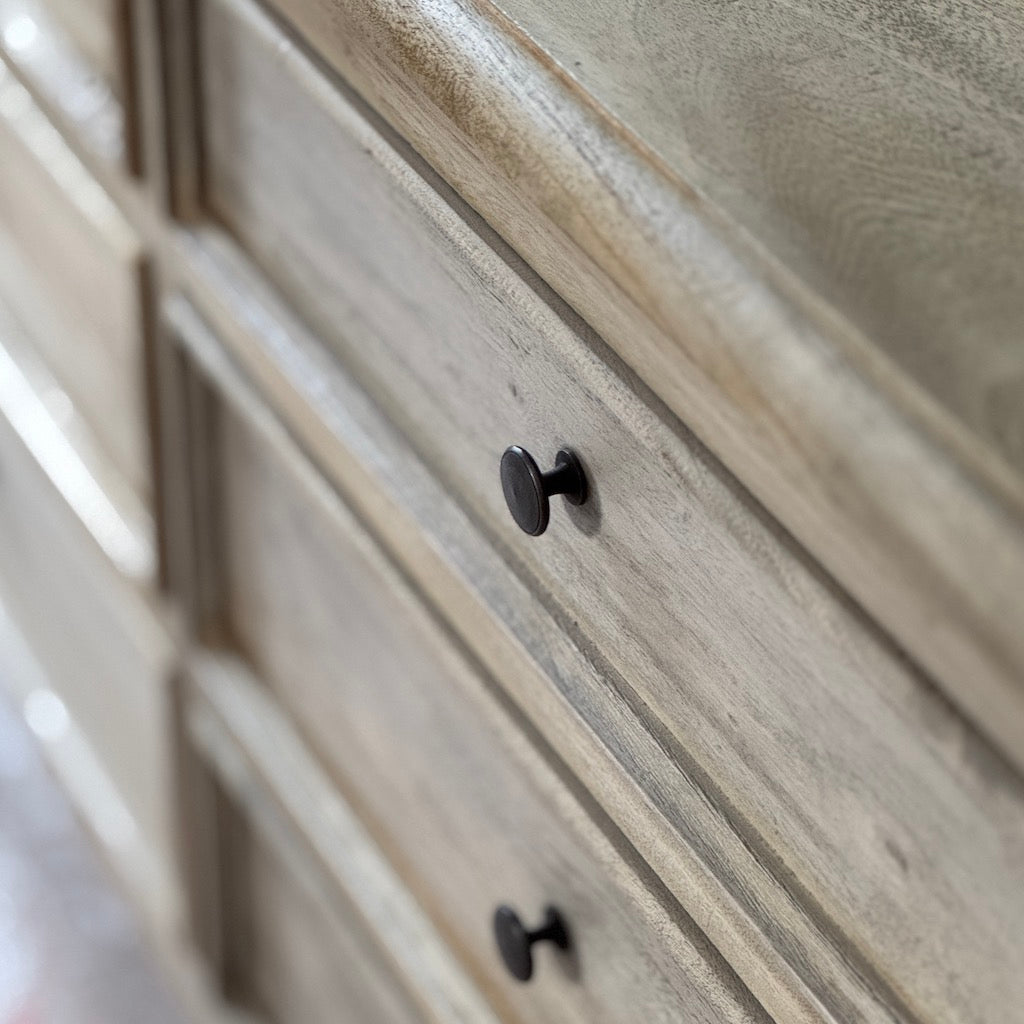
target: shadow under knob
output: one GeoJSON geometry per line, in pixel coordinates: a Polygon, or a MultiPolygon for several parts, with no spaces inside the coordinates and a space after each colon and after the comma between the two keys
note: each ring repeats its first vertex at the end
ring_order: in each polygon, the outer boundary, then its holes
{"type": "Polygon", "coordinates": [[[504,452],[500,466],[501,481],[506,503],[513,518],[523,531],[533,536],[540,536],[547,529],[550,513],[550,497],[562,493],[571,504],[583,504],[587,496],[587,482],[581,463],[574,453],[566,449],[559,451],[556,457],[555,468],[546,473],[542,473],[531,455],[521,447],[513,445],[504,452]]]}
{"type": "Polygon", "coordinates": [[[527,929],[514,909],[503,904],[495,912],[493,922],[496,941],[504,963],[509,972],[519,981],[526,982],[532,977],[534,967],[533,960],[533,946],[539,942],[551,941],[559,949],[566,950],[569,946],[569,934],[558,911],[552,906],[545,907],[545,917],[540,926],[532,930],[527,929]]]}

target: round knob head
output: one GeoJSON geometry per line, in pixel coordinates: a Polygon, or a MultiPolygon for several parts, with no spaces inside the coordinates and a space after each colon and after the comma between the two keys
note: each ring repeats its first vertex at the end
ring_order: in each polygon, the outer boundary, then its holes
{"type": "Polygon", "coordinates": [[[546,530],[550,515],[550,506],[542,475],[533,457],[519,446],[511,446],[503,454],[500,465],[500,473],[503,492],[509,510],[520,529],[533,536],[538,536],[546,530]]]}
{"type": "Polygon", "coordinates": [[[532,938],[516,912],[512,908],[502,905],[494,912],[494,931],[498,947],[503,960],[510,973],[520,981],[528,981],[533,975],[532,938]]]}

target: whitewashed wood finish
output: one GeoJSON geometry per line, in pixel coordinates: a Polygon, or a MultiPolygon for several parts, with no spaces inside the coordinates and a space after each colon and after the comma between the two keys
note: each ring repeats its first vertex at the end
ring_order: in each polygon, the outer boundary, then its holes
{"type": "MultiPolygon", "coordinates": [[[[452,958],[438,934],[276,702],[236,658],[197,652],[189,660],[185,718],[188,733],[218,782],[289,871],[296,889],[346,928],[363,932],[364,952],[376,976],[370,980],[379,1000],[389,1004],[396,1020],[426,1019],[437,1024],[497,1024],[491,1010],[452,958]],[[398,973],[388,978],[377,957],[382,956],[398,973]]],[[[265,915],[268,909],[247,905],[259,897],[242,897],[245,886],[228,879],[222,899],[234,903],[223,907],[222,927],[230,930],[248,915],[265,915]]],[[[245,857],[222,847],[222,873],[244,870],[245,857]]],[[[249,973],[254,965],[245,963],[245,936],[235,935],[237,968],[249,973]]],[[[294,1011],[280,1014],[283,1021],[306,1021],[294,1011]]],[[[322,993],[305,992],[304,999],[322,1000],[322,993]]],[[[332,959],[314,966],[326,970],[336,966],[332,959]]],[[[219,829],[219,822],[206,822],[208,828],[219,829]]]]}
{"type": "Polygon", "coordinates": [[[228,634],[264,676],[399,864],[405,877],[485,984],[500,1015],[511,1020],[618,1021],[635,1013],[652,1019],[738,1021],[762,1019],[725,965],[688,920],[638,879],[500,706],[345,510],[307,467],[289,468],[269,451],[283,439],[224,414],[220,421],[222,543],[225,549],[224,609],[228,634]],[[490,915],[503,899],[520,904],[526,914],[539,913],[547,899],[558,903],[576,931],[576,956],[563,964],[544,958],[538,984],[526,988],[509,979],[492,944],[490,915]]]}
{"type": "MultiPolygon", "coordinates": [[[[555,59],[536,50],[492,5],[280,0],[330,61],[342,69],[613,344],[863,602],[1021,764],[1020,481],[909,379],[915,374],[1009,459],[1015,453],[1014,345],[1001,330],[1010,301],[979,312],[966,302],[927,336],[927,327],[963,299],[965,257],[951,248],[947,225],[959,215],[973,229],[992,213],[955,202],[964,149],[955,139],[933,195],[953,198],[936,212],[928,259],[877,250],[914,222],[899,209],[874,233],[870,193],[863,222],[837,208],[857,255],[831,250],[819,267],[787,230],[801,218],[811,240],[830,214],[828,194],[781,194],[794,151],[766,154],[784,218],[756,192],[760,169],[728,130],[689,165],[650,87],[667,76],[620,9],[588,4],[591,22],[567,36],[564,11],[521,0],[502,5],[555,59]],[[938,305],[900,306],[877,289],[890,280],[924,298],[936,266],[948,266],[954,284],[938,305]],[[812,290],[843,309],[903,361],[904,373],[818,305],[812,290]],[[986,358],[944,345],[989,325],[998,328],[978,340],[986,358]],[[688,195],[667,166],[674,161],[705,193],[688,195]],[[734,233],[735,221],[757,233],[770,258],[734,233]],[[659,152],[644,152],[628,134],[635,129],[659,152]],[[638,97],[622,87],[627,65],[638,97]],[[798,285],[778,259],[807,277],[798,285]],[[572,46],[589,47],[577,68],[572,46]],[[580,83],[600,102],[589,108],[580,83]]],[[[537,602],[530,588],[542,561],[513,533],[494,540],[494,493],[481,491],[462,508],[452,495],[474,495],[477,483],[461,465],[438,481],[426,466],[289,315],[266,320],[261,302],[189,236],[169,231],[150,208],[141,208],[147,240],[162,252],[168,274],[197,287],[220,328],[239,313],[248,327],[227,326],[229,344],[263,382],[292,430],[516,699],[778,1020],[1003,1020],[1019,994],[970,939],[1000,900],[1011,929],[1004,951],[1019,947],[1019,780],[912,675],[886,667],[875,682],[870,707],[843,697],[837,730],[880,713],[870,778],[885,788],[887,814],[915,839],[903,885],[883,842],[804,851],[821,862],[830,899],[821,903],[786,871],[793,850],[775,848],[773,811],[729,803],[740,769],[722,790],[660,726],[667,707],[642,701],[598,652],[557,589],[537,602]],[[863,931],[891,932],[895,955],[882,968],[849,931],[831,899],[869,876],[879,884],[859,893],[863,931]],[[964,902],[966,931],[916,896],[943,887],[964,902]],[[899,949],[899,924],[916,916],[920,926],[899,949]],[[949,790],[945,824],[931,797],[949,790]],[[901,768],[921,772],[904,786],[901,768]]],[[[763,8],[737,4],[713,13],[749,46],[757,24],[767,48],[779,42],[786,74],[843,92],[819,72],[865,44],[850,17],[881,18],[880,4],[763,8]],[[803,66],[772,30],[782,23],[807,25],[803,66]],[[825,17],[844,27],[835,49],[816,46],[825,17]]],[[[1012,60],[1001,83],[971,81],[994,55],[1013,52],[1010,10],[974,6],[977,61],[930,68],[942,80],[962,71],[967,90],[934,121],[943,129],[987,92],[1003,105],[1013,89],[1012,60]]],[[[74,127],[81,73],[45,32],[31,56],[5,54],[62,128],[74,127]]],[[[801,616],[836,597],[807,567],[775,533],[754,524],[767,545],[750,570],[756,592],[775,557],[801,616]]],[[[917,4],[871,43],[904,51],[879,77],[891,83],[931,54],[928,4],[917,4]]],[[[816,784],[781,795],[794,803],[862,785],[848,745],[835,754],[800,738],[793,748],[823,757],[816,784]]],[[[177,169],[192,168],[191,93],[173,88],[177,169]]],[[[328,316],[320,334],[372,340],[359,294],[342,316],[328,316]]],[[[868,796],[833,827],[837,836],[873,837],[878,823],[868,796]]],[[[557,413],[549,405],[537,432],[608,400],[600,372],[594,395],[557,413]]],[[[179,72],[190,70],[187,4],[160,5],[179,28],[179,72]]],[[[839,610],[872,651],[885,648],[854,611],[839,610]]],[[[712,100],[732,82],[749,93],[752,79],[737,72],[726,84],[704,76],[712,100]]],[[[983,105],[966,138],[984,136],[997,115],[983,105]]],[[[691,42],[666,31],[658,52],[684,54],[691,42]]],[[[88,148],[105,116],[97,111],[81,123],[88,148]]],[[[968,298],[982,302],[1005,282],[982,280],[968,298]]],[[[406,415],[422,455],[434,439],[406,415]]],[[[906,139],[932,161],[931,139],[910,132],[906,139]]],[[[558,508],[549,540],[571,536],[558,508]]],[[[635,11],[640,29],[670,8],[635,11]]],[[[487,274],[466,286],[474,296],[493,288],[487,274]]],[[[912,227],[905,252],[913,255],[926,231],[912,227]]],[[[545,359],[573,366],[560,343],[545,359]]],[[[983,263],[992,233],[976,229],[983,263]]],[[[747,541],[746,498],[736,496],[747,541]]],[[[315,192],[308,221],[320,231],[315,192]]],[[[453,239],[473,251],[471,232],[453,239]]],[[[316,828],[311,806],[302,829],[316,828]]]]}
{"type": "Polygon", "coordinates": [[[723,806],[756,836],[783,877],[793,877],[834,928],[848,938],[916,1013],[973,1014],[979,1021],[1014,997],[985,998],[1010,980],[1020,910],[1009,905],[1021,892],[1022,808],[1018,781],[1004,766],[991,769],[1003,780],[994,784],[962,753],[966,746],[985,758],[984,747],[843,601],[692,442],[645,406],[473,233],[294,52],[272,45],[274,31],[253,17],[255,45],[246,42],[244,15],[223,17],[208,5],[206,40],[210,48],[210,202],[403,427],[444,482],[466,498],[473,514],[553,600],[557,617],[599,650],[609,678],[667,729],[675,756],[709,778],[723,806]],[[599,515],[556,509],[548,537],[531,543],[510,524],[497,483],[497,457],[508,442],[523,443],[545,460],[566,442],[578,449],[589,471],[599,515]],[[979,857],[991,858],[985,877],[1003,879],[978,896],[970,890],[979,857]],[[953,975],[946,966],[974,957],[977,969],[953,975]],[[274,99],[292,111],[288,119],[265,116],[274,99]],[[882,892],[892,908],[884,917],[872,913],[882,892]],[[964,836],[960,823],[977,813],[978,828],[964,836]],[[989,804],[981,814],[971,793],[980,788],[989,804]]]}
{"type": "Polygon", "coordinates": [[[83,142],[89,152],[118,171],[137,169],[137,142],[133,80],[134,66],[130,51],[132,20],[129,8],[141,0],[115,0],[111,3],[88,0],[59,0],[56,4],[38,0],[0,0],[0,53],[32,89],[58,124],[83,142]]]}
{"type": "MultiPolygon", "coordinates": [[[[1024,745],[1021,687],[1024,676],[1024,498],[1020,478],[995,454],[809,288],[686,181],[687,168],[663,160],[658,110],[638,124],[616,119],[600,101],[606,86],[659,83],[665,96],[697,75],[712,97],[716,83],[699,68],[670,64],[690,53],[648,38],[656,60],[636,60],[636,45],[615,53],[605,74],[586,53],[579,57],[604,84],[590,95],[491,3],[318,0],[277,0],[303,33],[607,340],[816,556],[1019,763],[1024,745]]],[[[1017,197],[1011,169],[979,153],[979,165],[1001,176],[957,192],[957,167],[969,171],[977,134],[969,125],[960,143],[950,134],[937,149],[951,169],[892,187],[919,191],[924,210],[943,214],[942,257],[955,255],[957,225],[976,209],[991,221],[995,193],[1017,197]]],[[[817,9],[777,3],[749,20],[743,39],[782,46],[781,67],[799,76],[773,26],[807,22],[810,68],[836,68],[852,37],[841,23],[854,15],[850,3],[817,9]],[[815,48],[830,19],[833,45],[815,48]]],[[[1016,15],[959,7],[948,33],[920,30],[916,40],[970,38],[970,67],[1003,68],[999,55],[1014,50],[1016,15]]],[[[870,113],[887,116],[908,62],[879,60],[860,29],[853,35],[878,92],[870,111],[839,102],[835,115],[861,128],[870,113]]],[[[1001,391],[1005,364],[979,355],[969,407],[982,408],[987,393],[1006,414],[993,414],[990,423],[1017,423],[1013,386],[1001,391]]],[[[586,2],[541,17],[539,4],[524,5],[543,44],[542,23],[596,19],[580,38],[600,36],[607,16],[618,24],[632,8],[586,2]]],[[[1001,310],[1015,309],[1013,237],[1000,228],[1006,272],[976,282],[978,294],[998,286],[1001,310]]],[[[919,113],[943,96],[963,119],[972,119],[973,86],[957,97],[946,87],[965,62],[952,61],[919,113]]],[[[886,265],[852,228],[851,252],[861,261],[852,269],[884,287],[889,278],[870,268],[886,265]]],[[[946,274],[935,271],[929,293],[908,295],[907,308],[945,309],[946,274]]],[[[882,246],[904,242],[920,203],[907,214],[893,210],[900,231],[874,221],[882,246]]],[[[900,140],[903,154],[918,139],[923,163],[937,148],[920,120],[900,140]]],[[[985,142],[1013,162],[1016,145],[1005,127],[985,142]]],[[[693,8],[690,4],[640,10],[640,23],[693,8]]],[[[1002,110],[977,109],[978,118],[1013,126],[1002,110]]],[[[903,102],[914,103],[931,81],[922,73],[903,102]]],[[[820,73],[817,83],[842,91],[847,78],[820,73]]],[[[906,247],[901,269],[913,275],[916,242],[906,247]]],[[[883,4],[857,5],[866,20],[882,17],[883,4]]],[[[918,3],[906,24],[916,26],[932,6],[918,3]]],[[[844,163],[856,183],[861,163],[852,154],[844,163]]],[[[953,316],[945,335],[958,337],[962,317],[953,316]]],[[[964,296],[962,263],[951,296],[964,296]]],[[[968,234],[963,259],[982,242],[968,234]]],[[[771,123],[762,134],[770,155],[771,123]]],[[[923,225],[911,238],[933,237],[923,225]]]]}
{"type": "MultiPolygon", "coordinates": [[[[1015,957],[1013,940],[998,953],[1000,929],[1014,929],[1015,912],[1001,915],[1019,896],[1020,786],[936,695],[889,659],[882,645],[792,556],[785,569],[789,588],[775,591],[781,609],[808,586],[818,597],[793,619],[794,649],[818,654],[841,682],[843,663],[873,667],[845,688],[821,680],[834,703],[826,714],[811,703],[823,696],[816,687],[799,691],[771,717],[760,683],[716,691],[729,715],[750,701],[744,719],[757,719],[750,737],[760,745],[775,727],[783,737],[757,749],[729,737],[685,702],[668,734],[604,660],[562,633],[562,616],[552,617],[496,555],[490,544],[319,345],[240,273],[223,271],[210,250],[196,249],[191,289],[206,287],[207,307],[232,350],[268,389],[275,407],[346,493],[398,549],[418,581],[538,724],[770,1009],[781,1020],[817,1020],[828,1006],[839,1020],[891,1020],[877,972],[906,989],[930,984],[931,966],[970,960],[987,978],[970,978],[955,1011],[967,1019],[999,1019],[1015,975],[1002,969],[1015,957]],[[828,897],[824,903],[793,887],[792,856],[801,857],[828,897]],[[714,781],[689,754],[691,736],[695,745],[720,746],[714,781]],[[812,638],[806,629],[823,618],[845,623],[846,651],[824,632],[812,638]],[[890,938],[901,930],[932,946],[932,961],[890,938]],[[769,765],[750,792],[722,788],[723,781],[741,787],[758,758],[769,765]],[[893,957],[873,970],[863,958],[882,945],[893,957]],[[847,939],[870,930],[854,955],[847,939]],[[836,900],[852,908],[836,922],[836,900]],[[908,860],[906,873],[886,839],[908,860]],[[838,794],[844,794],[843,814],[834,813],[838,794]],[[884,920],[870,910],[883,902],[884,920]]],[[[786,551],[753,517],[746,526],[761,538],[761,558],[786,551]]],[[[746,590],[778,575],[755,560],[744,585],[746,590]]],[[[720,679],[713,665],[705,669],[708,687],[720,679]]],[[[195,344],[215,363],[214,347],[195,344]]]]}
{"type": "Polygon", "coordinates": [[[9,71],[0,64],[0,157],[5,171],[0,179],[0,228],[17,248],[22,271],[0,285],[0,290],[27,325],[43,355],[108,452],[142,498],[150,494],[141,303],[142,251],[137,237],[121,213],[9,71]]]}
{"type": "Polygon", "coordinates": [[[166,926],[174,913],[176,896],[171,874],[170,757],[165,678],[174,651],[168,634],[153,610],[97,549],[76,512],[89,506],[95,533],[111,541],[124,527],[112,509],[107,524],[98,523],[104,512],[99,487],[47,417],[45,406],[25,391],[25,382],[4,350],[0,353],[0,596],[35,656],[55,697],[43,699],[55,735],[41,737],[53,744],[63,777],[144,908],[166,926]]]}

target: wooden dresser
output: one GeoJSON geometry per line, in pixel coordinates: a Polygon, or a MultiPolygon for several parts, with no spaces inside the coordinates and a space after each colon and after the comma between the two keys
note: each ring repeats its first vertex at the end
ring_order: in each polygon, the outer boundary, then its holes
{"type": "Polygon", "coordinates": [[[1024,9],[1009,0],[544,2],[540,0],[0,0],[0,674],[145,920],[153,946],[198,1021],[294,1024],[1009,1024],[1024,1022],[1024,9]]]}

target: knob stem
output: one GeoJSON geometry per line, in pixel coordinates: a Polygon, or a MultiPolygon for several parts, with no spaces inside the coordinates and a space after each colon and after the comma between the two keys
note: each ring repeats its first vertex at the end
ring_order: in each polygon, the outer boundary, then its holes
{"type": "Polygon", "coordinates": [[[577,505],[582,504],[586,498],[586,479],[578,459],[574,454],[566,450],[558,452],[555,468],[542,475],[544,493],[548,496],[563,494],[570,503],[577,505]]]}
{"type": "Polygon", "coordinates": [[[563,920],[557,910],[549,905],[546,909],[546,915],[542,924],[535,929],[527,933],[528,939],[531,945],[545,941],[550,941],[560,949],[565,950],[569,948],[569,936],[563,920]]]}

